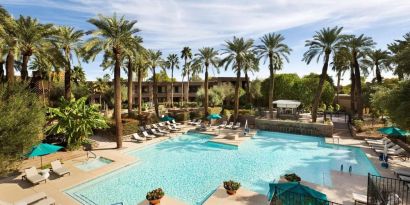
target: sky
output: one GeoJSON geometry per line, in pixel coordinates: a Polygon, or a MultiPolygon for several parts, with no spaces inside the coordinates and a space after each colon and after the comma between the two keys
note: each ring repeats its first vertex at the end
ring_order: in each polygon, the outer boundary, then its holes
{"type": "MultiPolygon", "coordinates": [[[[410,0],[345,0],[341,1],[331,0],[4,0],[0,2],[15,18],[20,15],[38,18],[41,22],[72,26],[85,32],[94,28],[86,21],[100,14],[112,16],[113,12],[139,22],[135,25],[142,31],[137,34],[142,37],[146,48],[162,50],[164,59],[170,52],[179,54],[184,46],[190,46],[195,54],[199,48],[206,46],[222,49],[225,40],[232,40],[234,36],[254,39],[256,45],[261,43],[259,38],[265,34],[274,32],[283,34],[286,38],[285,42],[292,48],[289,63],[285,63],[283,69],[277,73],[296,73],[301,76],[311,73],[320,73],[322,68],[322,61],[314,61],[307,65],[302,60],[303,54],[307,49],[305,41],[311,39],[315,32],[325,27],[343,26],[343,33],[370,36],[377,42],[376,48],[386,49],[386,45],[397,39],[401,39],[404,34],[410,31],[410,0]]],[[[82,63],[88,80],[94,80],[112,71],[103,71],[100,66],[101,56],[91,63],[82,63]]],[[[269,76],[268,65],[261,61],[260,72],[251,74],[251,78],[265,78],[269,76]]],[[[233,72],[221,70],[220,74],[211,72],[211,76],[235,76],[233,72]]],[[[348,72],[343,78],[343,84],[349,84],[349,77],[348,72]]],[[[175,78],[181,80],[181,71],[175,71],[175,78]]],[[[392,78],[392,72],[383,72],[384,76],[392,78]]],[[[329,71],[329,75],[335,77],[335,72],[329,71]]],[[[371,72],[368,81],[375,76],[371,72]]]]}

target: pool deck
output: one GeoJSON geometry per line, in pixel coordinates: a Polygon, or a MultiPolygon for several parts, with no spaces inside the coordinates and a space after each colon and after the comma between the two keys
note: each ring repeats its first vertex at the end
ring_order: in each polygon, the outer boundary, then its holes
{"type": "MultiPolygon", "coordinates": [[[[168,139],[168,137],[162,137],[142,143],[136,143],[129,140],[124,140],[123,144],[123,148],[119,150],[115,149],[115,142],[110,142],[99,139],[99,148],[93,152],[98,155],[115,161],[103,167],[88,172],[78,169],[74,165],[87,159],[84,152],[80,152],[73,154],[75,158],[67,160],[63,158],[64,166],[71,171],[71,175],[59,178],[52,174],[47,182],[34,186],[25,181],[21,180],[21,175],[5,178],[0,180],[0,201],[10,202],[14,202],[38,192],[44,192],[49,196],[54,198],[58,204],[65,205],[77,205],[79,203],[64,193],[65,190],[119,169],[138,163],[139,160],[127,154],[127,152],[142,148],[149,145],[168,139]]],[[[334,171],[331,175],[333,184],[332,188],[314,184],[307,184],[314,188],[327,194],[329,200],[343,204],[352,204],[352,192],[366,194],[367,177],[363,176],[351,175],[334,171]]],[[[392,169],[403,167],[410,167],[410,161],[402,162],[399,158],[394,158],[389,161],[390,165],[389,169],[381,168],[377,154],[368,147],[364,141],[350,138],[352,137],[345,130],[336,128],[334,136],[337,136],[339,140],[334,141],[332,138],[325,138],[326,142],[332,144],[332,143],[359,147],[363,150],[382,176],[394,177],[392,169]]],[[[219,205],[217,204],[250,205],[267,204],[266,196],[241,188],[235,196],[228,196],[222,187],[218,187],[214,194],[210,196],[204,204],[219,205]]],[[[216,129],[200,133],[210,134],[215,136],[212,141],[234,145],[238,146],[245,141],[250,139],[256,132],[256,130],[251,131],[250,136],[240,136],[242,130],[216,129]]],[[[165,196],[161,204],[172,205],[180,205],[185,204],[175,199],[165,196]]],[[[38,167],[40,162],[36,159],[23,162],[24,168],[37,164],[38,167]]],[[[61,159],[60,152],[56,156],[48,155],[49,159],[61,159]]],[[[191,126],[186,126],[182,131],[184,132],[195,129],[191,126]]],[[[48,163],[43,157],[43,164],[48,163]]],[[[181,133],[176,133],[171,136],[176,136],[181,133]]],[[[144,201],[138,204],[147,204],[144,201]]]]}

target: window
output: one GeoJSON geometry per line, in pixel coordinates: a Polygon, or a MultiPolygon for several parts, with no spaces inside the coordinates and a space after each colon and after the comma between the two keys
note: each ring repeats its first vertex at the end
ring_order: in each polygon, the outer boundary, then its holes
{"type": "Polygon", "coordinates": [[[179,93],[180,91],[179,86],[174,86],[174,93],[179,93]]]}
{"type": "Polygon", "coordinates": [[[157,91],[158,89],[158,93],[165,93],[166,91],[166,87],[164,86],[158,86],[157,91]]]}
{"type": "Polygon", "coordinates": [[[142,86],[142,93],[148,93],[148,86],[142,86]]]}
{"type": "Polygon", "coordinates": [[[198,91],[199,87],[200,86],[190,86],[189,89],[189,93],[196,93],[198,91]]]}

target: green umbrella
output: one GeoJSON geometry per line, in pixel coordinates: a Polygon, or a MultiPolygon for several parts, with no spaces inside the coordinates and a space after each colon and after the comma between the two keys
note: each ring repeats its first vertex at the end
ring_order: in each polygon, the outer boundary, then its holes
{"type": "Polygon", "coordinates": [[[409,133],[403,130],[402,130],[399,128],[392,126],[390,127],[385,127],[378,129],[379,132],[386,135],[393,136],[405,136],[409,134],[409,133]]]}
{"type": "Polygon", "coordinates": [[[159,120],[163,121],[162,122],[175,120],[175,119],[169,116],[165,116],[159,120]]]}
{"type": "MultiPolygon", "coordinates": [[[[274,197],[275,192],[277,197],[280,199],[287,195],[285,194],[290,194],[289,197],[293,199],[295,196],[295,194],[297,194],[321,200],[327,201],[327,199],[326,195],[307,186],[303,185],[298,182],[288,182],[284,183],[269,183],[269,189],[270,187],[269,196],[268,196],[270,200],[274,197]]],[[[307,200],[304,204],[313,204],[307,200]]],[[[286,203],[286,200],[283,200],[284,203],[286,203]]]]}
{"type": "Polygon", "coordinates": [[[41,158],[41,168],[42,166],[42,156],[57,152],[59,150],[63,148],[62,146],[53,145],[51,144],[42,143],[32,148],[31,152],[26,155],[29,157],[33,157],[40,156],[41,158]]]}
{"type": "Polygon", "coordinates": [[[211,114],[207,116],[207,119],[211,120],[214,119],[221,119],[222,117],[218,114],[211,114]]]}

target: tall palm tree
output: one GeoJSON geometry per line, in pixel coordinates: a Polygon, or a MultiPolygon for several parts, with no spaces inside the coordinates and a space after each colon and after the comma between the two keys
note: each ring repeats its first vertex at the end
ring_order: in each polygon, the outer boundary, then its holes
{"type": "MultiPolygon", "coordinates": [[[[248,74],[250,71],[251,73],[258,72],[259,70],[259,60],[255,53],[253,52],[248,52],[245,57],[244,71],[246,84],[246,92],[247,100],[248,104],[251,104],[250,82],[250,80],[248,74]]],[[[279,67],[278,65],[277,67],[279,67]]]]}
{"type": "Polygon", "coordinates": [[[225,65],[225,70],[227,70],[229,66],[236,72],[237,78],[235,88],[235,98],[234,115],[234,119],[235,123],[238,119],[239,101],[239,96],[240,80],[241,72],[244,68],[247,53],[251,52],[253,45],[253,39],[247,39],[234,37],[232,41],[226,41],[226,42],[222,51],[222,55],[227,55],[221,60],[220,65],[225,65]]]}
{"type": "Polygon", "coordinates": [[[348,70],[350,69],[351,61],[350,54],[345,50],[347,49],[338,49],[334,55],[333,58],[333,65],[332,70],[336,72],[337,76],[337,82],[336,103],[339,103],[340,83],[342,75],[348,70]]]}
{"type": "Polygon", "coordinates": [[[195,56],[194,64],[196,64],[200,66],[201,70],[205,70],[204,86],[203,84],[205,97],[204,100],[204,106],[205,116],[208,116],[208,100],[209,102],[208,95],[208,74],[209,66],[214,66],[212,67],[218,68],[220,59],[218,57],[218,51],[214,50],[214,48],[209,47],[206,47],[199,49],[199,51],[195,56]]]}
{"type": "Polygon", "coordinates": [[[161,59],[162,52],[158,50],[157,51],[153,50],[149,49],[151,50],[148,50],[148,55],[147,62],[150,68],[151,68],[153,79],[153,97],[155,112],[157,117],[159,117],[158,100],[157,94],[158,90],[157,84],[156,67],[160,66],[160,68],[163,64],[164,63],[162,57],[161,59]]]}
{"type": "MultiPolygon", "coordinates": [[[[185,74],[187,77],[187,92],[186,101],[189,102],[189,93],[190,75],[190,66],[188,64],[188,60],[192,59],[192,53],[191,48],[185,46],[181,52],[181,58],[184,59],[184,66],[185,72],[183,72],[182,80],[182,84],[185,74]]],[[[182,90],[183,92],[183,97],[185,93],[184,89],[182,89],[182,90]]]]}
{"type": "Polygon", "coordinates": [[[136,68],[138,83],[138,114],[141,115],[142,111],[142,82],[144,77],[146,76],[149,69],[149,66],[147,58],[148,56],[147,52],[142,52],[144,53],[139,53],[136,58],[135,64],[136,68]]]}
{"type": "Polygon", "coordinates": [[[390,60],[391,65],[394,66],[394,74],[397,75],[400,81],[404,79],[404,74],[409,74],[410,72],[408,68],[410,68],[410,61],[408,57],[410,54],[410,32],[404,35],[402,40],[395,40],[392,44],[388,44],[388,48],[391,52],[393,54],[390,60]]]}
{"type": "Polygon", "coordinates": [[[134,41],[134,35],[140,30],[134,27],[137,21],[133,21],[127,20],[123,17],[119,18],[114,13],[113,17],[107,17],[100,15],[96,18],[89,19],[88,22],[94,25],[97,28],[91,32],[92,37],[88,39],[83,48],[88,55],[85,55],[86,59],[95,59],[96,54],[103,52],[112,52],[115,64],[114,69],[114,111],[116,128],[117,148],[122,148],[122,132],[121,109],[121,81],[120,77],[122,60],[123,60],[124,48],[134,41]]]}
{"type": "MultiPolygon", "coordinates": [[[[63,62],[62,63],[64,67],[64,86],[65,94],[64,92],[65,99],[70,99],[72,91],[71,90],[71,81],[72,79],[71,74],[72,70],[71,66],[72,58],[72,52],[79,53],[81,46],[82,42],[82,38],[85,33],[81,30],[77,30],[73,27],[62,26],[57,28],[57,34],[53,36],[52,42],[58,50],[60,55],[63,62]]],[[[79,58],[78,54],[77,57],[79,58]]]]}
{"type": "Polygon", "coordinates": [[[174,91],[173,80],[174,68],[179,69],[179,62],[178,55],[176,54],[169,54],[165,63],[166,67],[167,68],[171,70],[171,107],[175,106],[174,105],[173,101],[174,91]]]}
{"type": "Polygon", "coordinates": [[[273,104],[274,82],[274,78],[275,70],[282,69],[277,65],[282,65],[282,58],[289,62],[288,56],[292,50],[284,43],[285,37],[280,34],[270,33],[264,35],[261,39],[262,45],[257,45],[257,50],[260,58],[269,59],[269,66],[270,76],[268,104],[269,105],[270,117],[273,118],[273,104]]]}
{"type": "Polygon", "coordinates": [[[106,80],[102,78],[97,78],[96,82],[93,85],[93,90],[94,92],[99,94],[99,103],[101,107],[103,106],[102,103],[102,97],[103,93],[105,93],[108,89],[109,88],[108,84],[106,80]]]}
{"type": "Polygon", "coordinates": [[[381,85],[382,81],[381,71],[386,70],[390,70],[390,64],[389,66],[390,57],[390,53],[387,51],[379,49],[371,51],[368,55],[368,58],[362,60],[362,63],[368,66],[375,71],[377,83],[381,85]]]}
{"type": "Polygon", "coordinates": [[[324,62],[317,90],[313,101],[312,110],[312,122],[316,122],[317,116],[317,111],[321,97],[323,87],[327,74],[328,67],[331,53],[335,51],[338,48],[342,35],[341,36],[342,27],[337,27],[332,28],[324,28],[319,31],[314,35],[312,40],[307,40],[305,46],[310,48],[304,54],[303,60],[308,64],[316,57],[318,62],[321,56],[325,57],[323,60],[324,62]]]}
{"type": "Polygon", "coordinates": [[[1,26],[2,24],[0,31],[0,38],[2,38],[4,42],[3,41],[6,51],[7,49],[6,66],[6,78],[8,83],[10,84],[14,83],[15,79],[14,72],[14,64],[15,58],[18,54],[18,49],[17,49],[19,45],[18,40],[18,33],[17,24],[14,18],[10,16],[6,10],[2,8],[1,12],[0,21],[1,26]]]}
{"type": "Polygon", "coordinates": [[[37,19],[34,19],[30,17],[26,17],[20,16],[20,18],[16,20],[17,27],[18,31],[17,36],[19,42],[19,46],[22,56],[21,77],[24,82],[28,79],[28,63],[32,54],[44,52],[45,45],[49,39],[55,32],[52,24],[40,24],[37,19]]]}
{"type": "Polygon", "coordinates": [[[367,37],[362,34],[363,35],[361,35],[357,37],[355,35],[351,35],[343,37],[343,39],[342,43],[345,48],[348,49],[352,58],[352,63],[354,70],[355,88],[357,92],[357,100],[356,98],[357,106],[357,113],[359,118],[363,120],[363,103],[362,96],[361,73],[361,69],[359,63],[359,58],[362,58],[366,56],[370,51],[375,44],[371,37],[367,37]]]}
{"type": "Polygon", "coordinates": [[[80,66],[74,66],[72,71],[71,74],[71,81],[72,81],[77,85],[81,84],[79,83],[84,83],[86,79],[85,73],[82,67],[80,66]]]}
{"type": "Polygon", "coordinates": [[[52,66],[53,68],[51,61],[45,57],[43,56],[41,57],[35,56],[34,60],[31,63],[29,67],[32,70],[34,70],[38,72],[41,82],[42,93],[43,101],[43,105],[46,106],[46,99],[44,85],[43,81],[45,80],[49,80],[50,74],[52,70],[52,66]]]}

